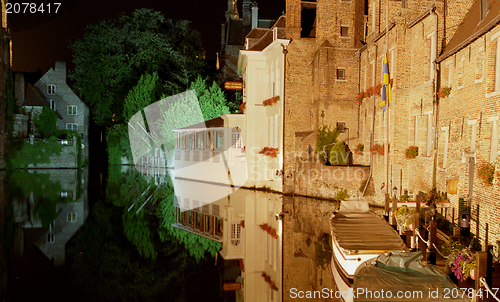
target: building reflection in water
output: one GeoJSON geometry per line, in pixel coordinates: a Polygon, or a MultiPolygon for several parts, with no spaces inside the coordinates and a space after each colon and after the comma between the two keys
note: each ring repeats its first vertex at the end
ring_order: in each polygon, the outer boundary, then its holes
{"type": "Polygon", "coordinates": [[[282,195],[267,192],[244,189],[240,189],[231,194],[212,202],[213,198],[225,190],[231,190],[231,188],[211,183],[203,183],[195,181],[181,180],[175,191],[175,227],[221,243],[223,247],[219,252],[220,256],[225,260],[240,260],[241,275],[231,282],[239,281],[242,285],[241,290],[236,292],[236,296],[246,301],[281,301],[282,271],[282,226],[280,213],[282,208],[282,195]]]}
{"type": "Polygon", "coordinates": [[[65,264],[65,245],[84,223],[89,211],[87,193],[88,169],[42,169],[44,170],[15,171],[7,181],[7,185],[10,189],[7,200],[11,199],[14,218],[14,222],[17,226],[14,239],[14,256],[22,259],[25,245],[34,243],[49,260],[53,260],[55,266],[61,266],[65,264]]]}

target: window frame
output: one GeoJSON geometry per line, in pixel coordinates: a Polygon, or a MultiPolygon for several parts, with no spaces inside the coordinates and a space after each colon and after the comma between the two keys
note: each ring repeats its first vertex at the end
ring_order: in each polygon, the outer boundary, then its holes
{"type": "Polygon", "coordinates": [[[77,105],[68,105],[67,108],[67,115],[78,115],[77,105]],[[73,112],[75,113],[72,113],[73,112]]]}
{"type": "Polygon", "coordinates": [[[50,84],[48,84],[47,87],[47,94],[50,95],[55,95],[56,93],[56,85],[50,84]]]}
{"type": "Polygon", "coordinates": [[[79,127],[78,123],[66,123],[66,130],[71,130],[78,131],[78,125],[79,127]],[[68,128],[69,125],[71,125],[71,128],[68,128]],[[76,129],[74,129],[74,127],[76,124],[76,129]]]}

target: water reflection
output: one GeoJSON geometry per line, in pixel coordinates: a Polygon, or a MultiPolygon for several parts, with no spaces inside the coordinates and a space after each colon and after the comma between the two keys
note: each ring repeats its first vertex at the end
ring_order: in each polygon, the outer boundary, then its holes
{"type": "Polygon", "coordinates": [[[16,227],[13,252],[16,258],[22,258],[25,245],[34,243],[49,260],[53,260],[55,266],[65,265],[65,248],[67,243],[83,224],[88,214],[87,186],[88,174],[88,169],[45,169],[43,170],[14,170],[7,174],[6,183],[7,200],[11,200],[14,223],[16,227]],[[26,233],[30,234],[29,238],[31,242],[26,242],[25,237],[26,233]]]}

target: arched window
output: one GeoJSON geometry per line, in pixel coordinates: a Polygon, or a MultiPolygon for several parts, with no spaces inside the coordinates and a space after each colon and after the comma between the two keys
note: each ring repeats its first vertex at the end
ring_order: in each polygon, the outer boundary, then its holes
{"type": "Polygon", "coordinates": [[[238,149],[242,149],[243,147],[242,137],[241,134],[241,129],[238,127],[236,127],[232,129],[232,147],[238,149]]]}

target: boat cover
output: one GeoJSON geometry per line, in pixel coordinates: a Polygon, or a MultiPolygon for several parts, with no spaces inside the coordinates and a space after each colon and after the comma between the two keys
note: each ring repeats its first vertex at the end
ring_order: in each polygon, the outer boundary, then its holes
{"type": "Polygon", "coordinates": [[[386,222],[384,218],[373,213],[359,212],[339,212],[331,219],[332,227],[332,235],[343,250],[345,254],[370,253],[376,253],[396,251],[407,251],[407,247],[397,232],[386,222]]]}
{"type": "Polygon", "coordinates": [[[358,268],[354,277],[353,294],[355,302],[376,301],[467,301],[471,301],[468,297],[468,295],[463,292],[451,281],[449,277],[440,272],[436,266],[432,265],[423,265],[421,252],[404,252],[402,253],[392,253],[388,255],[382,254],[375,259],[367,261],[358,268]]]}

